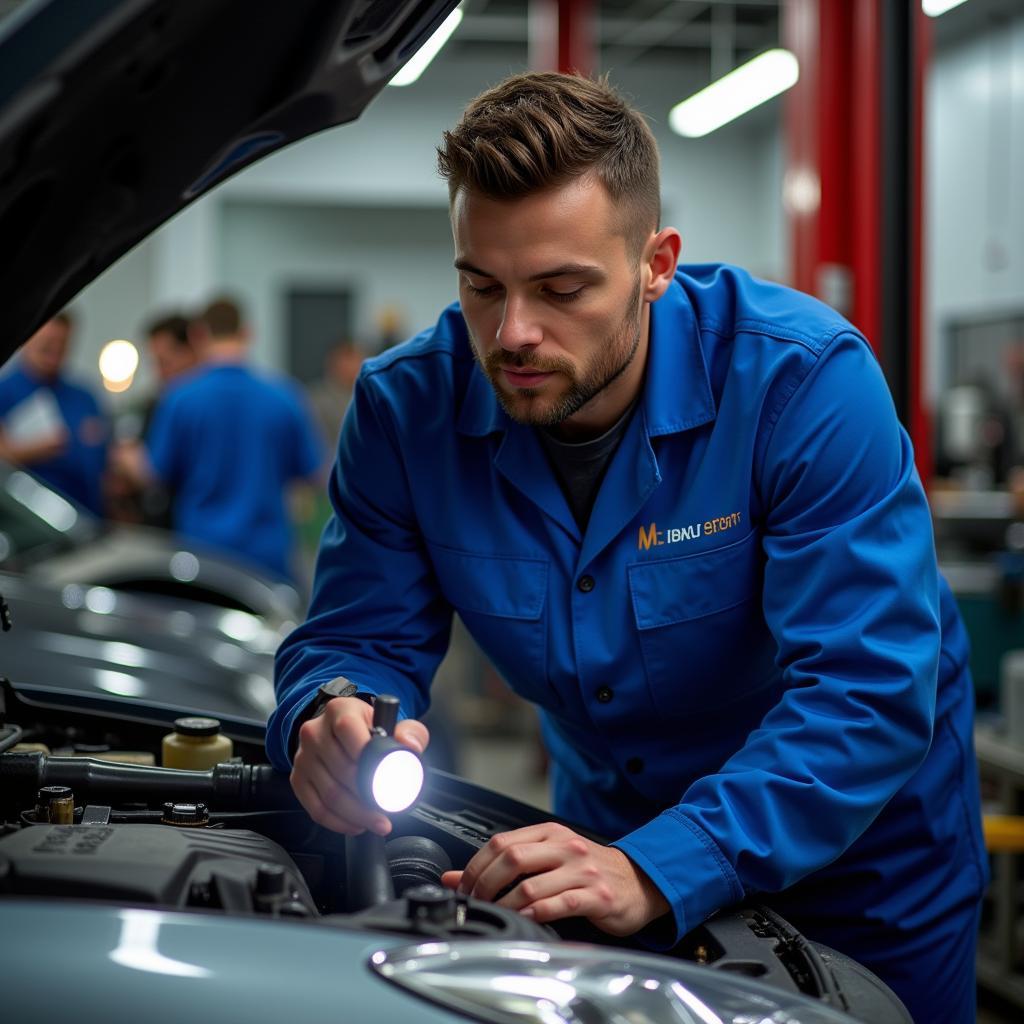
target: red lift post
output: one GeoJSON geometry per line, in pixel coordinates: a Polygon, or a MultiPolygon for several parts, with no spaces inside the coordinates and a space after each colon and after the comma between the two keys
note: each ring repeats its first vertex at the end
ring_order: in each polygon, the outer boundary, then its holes
{"type": "Polygon", "coordinates": [[[835,306],[868,336],[887,375],[897,409],[914,442],[919,473],[927,483],[933,462],[929,415],[923,399],[922,291],[922,96],[929,51],[929,27],[918,0],[785,0],[782,10],[782,43],[798,57],[801,80],[787,93],[785,109],[787,206],[792,234],[792,284],[835,306]]]}

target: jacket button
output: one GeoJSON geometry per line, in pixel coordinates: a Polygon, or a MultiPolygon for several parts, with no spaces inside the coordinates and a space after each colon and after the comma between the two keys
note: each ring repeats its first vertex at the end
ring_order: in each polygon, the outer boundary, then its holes
{"type": "Polygon", "coordinates": [[[601,686],[596,692],[596,697],[599,703],[609,703],[613,698],[614,694],[612,689],[606,686],[601,686]]]}
{"type": "Polygon", "coordinates": [[[643,760],[638,757],[632,757],[626,761],[626,768],[629,773],[634,774],[638,774],[643,770],[644,764],[643,760]]]}
{"type": "Polygon", "coordinates": [[[587,593],[593,590],[595,585],[595,581],[593,577],[589,575],[584,575],[578,580],[577,587],[582,592],[587,593]]]}

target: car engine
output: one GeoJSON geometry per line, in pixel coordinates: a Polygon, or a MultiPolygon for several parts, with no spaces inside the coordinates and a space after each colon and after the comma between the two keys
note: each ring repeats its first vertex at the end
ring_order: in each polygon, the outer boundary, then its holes
{"type": "MultiPolygon", "coordinates": [[[[472,938],[550,943],[566,939],[628,948],[629,940],[612,938],[579,919],[544,926],[497,905],[457,895],[439,884],[443,871],[461,867],[496,833],[553,818],[548,814],[440,771],[431,771],[422,799],[412,810],[393,817],[393,833],[383,846],[385,865],[373,864],[360,840],[336,835],[314,824],[296,802],[287,779],[264,763],[261,730],[228,725],[236,755],[204,771],[160,767],[156,762],[169,723],[153,708],[115,715],[102,702],[71,707],[47,694],[16,690],[4,680],[0,721],[0,897],[59,899],[305,921],[312,927],[345,928],[443,940],[472,938]]],[[[879,979],[837,952],[810,942],[767,907],[746,906],[719,914],[686,936],[669,955],[812,997],[871,1024],[906,1024],[910,1017],[879,979]]]]}

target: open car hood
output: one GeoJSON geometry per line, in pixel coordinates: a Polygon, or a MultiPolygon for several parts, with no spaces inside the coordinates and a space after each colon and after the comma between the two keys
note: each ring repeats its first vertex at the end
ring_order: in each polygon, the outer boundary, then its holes
{"type": "Polygon", "coordinates": [[[201,3],[174,3],[161,0],[37,0],[21,7],[0,26],[0,245],[0,278],[4,283],[4,313],[0,323],[0,360],[7,358],[36,328],[130,248],[197,197],[256,160],[320,130],[353,120],[457,4],[457,0],[291,0],[284,4],[252,4],[250,0],[205,0],[201,3]]]}

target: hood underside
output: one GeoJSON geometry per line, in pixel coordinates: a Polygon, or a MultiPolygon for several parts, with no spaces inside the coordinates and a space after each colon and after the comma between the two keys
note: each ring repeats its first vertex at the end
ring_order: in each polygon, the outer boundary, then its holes
{"type": "Polygon", "coordinates": [[[205,0],[201,3],[174,3],[163,0],[38,0],[16,11],[0,28],[0,279],[4,282],[4,315],[0,322],[0,360],[6,359],[36,328],[130,248],[197,197],[254,161],[320,130],[353,120],[447,16],[458,0],[292,0],[283,4],[254,4],[249,0],[205,0]]]}

